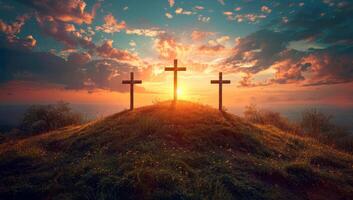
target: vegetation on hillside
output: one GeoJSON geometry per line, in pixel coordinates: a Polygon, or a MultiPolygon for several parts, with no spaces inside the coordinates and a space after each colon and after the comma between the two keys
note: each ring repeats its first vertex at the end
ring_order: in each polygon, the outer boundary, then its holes
{"type": "Polygon", "coordinates": [[[167,101],[155,105],[119,113],[101,120],[82,125],[70,126],[60,130],[6,142],[0,144],[0,199],[349,199],[353,194],[353,156],[333,149],[312,139],[289,134],[273,126],[250,123],[243,119],[202,105],[185,102],[180,102],[174,107],[167,101]]]}
{"type": "Polygon", "coordinates": [[[330,145],[334,147],[348,152],[353,153],[353,135],[344,128],[336,125],[332,122],[333,116],[325,114],[316,109],[308,109],[303,111],[301,116],[300,121],[296,122],[291,121],[286,118],[279,113],[271,111],[264,109],[260,109],[256,107],[257,106],[253,104],[246,107],[244,113],[244,118],[248,121],[256,124],[271,125],[276,127],[286,132],[303,136],[308,136],[317,140],[323,143],[330,145]]]}
{"type": "Polygon", "coordinates": [[[83,122],[83,118],[81,114],[73,111],[69,104],[64,102],[58,102],[57,104],[51,105],[34,105],[27,109],[21,122],[20,129],[27,134],[29,133],[32,134],[47,132],[53,130],[67,126],[76,124],[80,124],[83,122]]]}

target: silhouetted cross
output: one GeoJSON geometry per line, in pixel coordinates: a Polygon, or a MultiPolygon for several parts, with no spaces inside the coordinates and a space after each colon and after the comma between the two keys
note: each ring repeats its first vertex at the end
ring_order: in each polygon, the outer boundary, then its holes
{"type": "Polygon", "coordinates": [[[219,72],[219,80],[211,80],[211,84],[219,84],[219,110],[222,111],[222,85],[225,84],[229,84],[232,82],[229,80],[223,80],[222,77],[222,72],[219,72]]]}
{"type": "Polygon", "coordinates": [[[186,71],[186,68],[184,67],[179,67],[179,68],[177,67],[178,63],[177,64],[177,59],[174,59],[174,67],[167,67],[166,66],[165,71],[174,71],[174,100],[176,103],[177,99],[177,75],[178,73],[176,72],[181,71],[186,71]]]}
{"type": "Polygon", "coordinates": [[[134,80],[134,74],[132,71],[130,74],[130,80],[124,80],[123,79],[122,84],[130,84],[130,110],[133,110],[134,106],[134,84],[141,84],[142,82],[142,80],[134,80]]]}

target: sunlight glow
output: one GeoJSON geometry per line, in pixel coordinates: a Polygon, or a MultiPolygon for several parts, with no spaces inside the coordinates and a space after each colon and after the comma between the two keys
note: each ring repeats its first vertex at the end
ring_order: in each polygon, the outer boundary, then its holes
{"type": "Polygon", "coordinates": [[[185,94],[183,89],[179,87],[177,90],[177,92],[178,98],[183,99],[185,99],[185,94]]]}

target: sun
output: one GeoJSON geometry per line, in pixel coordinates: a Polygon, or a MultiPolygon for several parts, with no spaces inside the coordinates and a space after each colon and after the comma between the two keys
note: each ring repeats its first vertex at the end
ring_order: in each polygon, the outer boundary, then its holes
{"type": "Polygon", "coordinates": [[[178,88],[177,90],[177,94],[179,98],[181,98],[185,97],[184,90],[182,88],[178,88]]]}

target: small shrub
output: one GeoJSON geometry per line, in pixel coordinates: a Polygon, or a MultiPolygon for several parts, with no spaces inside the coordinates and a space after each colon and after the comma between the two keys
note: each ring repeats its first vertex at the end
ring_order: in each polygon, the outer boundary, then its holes
{"type": "Polygon", "coordinates": [[[331,134],[335,127],[334,126],[331,122],[332,116],[328,115],[326,115],[316,109],[307,109],[309,110],[305,110],[302,114],[301,123],[302,130],[303,130],[305,134],[310,135],[316,137],[320,137],[324,135],[322,134],[331,134]]]}
{"type": "Polygon", "coordinates": [[[302,118],[300,124],[301,129],[304,134],[312,137],[322,142],[333,146],[339,149],[344,150],[348,152],[353,152],[353,138],[349,132],[345,128],[337,126],[332,122],[333,116],[325,114],[316,109],[307,109],[302,114],[302,118]]]}
{"type": "Polygon", "coordinates": [[[21,123],[21,128],[24,132],[31,133],[41,133],[45,132],[66,126],[70,125],[79,124],[83,122],[83,118],[81,114],[72,111],[68,103],[63,102],[59,102],[54,105],[35,105],[30,107],[25,113],[23,119],[21,123]]]}
{"type": "Polygon", "coordinates": [[[255,104],[251,104],[251,105],[245,107],[244,116],[245,119],[253,123],[262,124],[272,125],[284,131],[292,132],[297,133],[298,131],[298,127],[293,123],[292,123],[286,118],[280,115],[280,113],[267,110],[263,109],[258,109],[255,104]]]}

